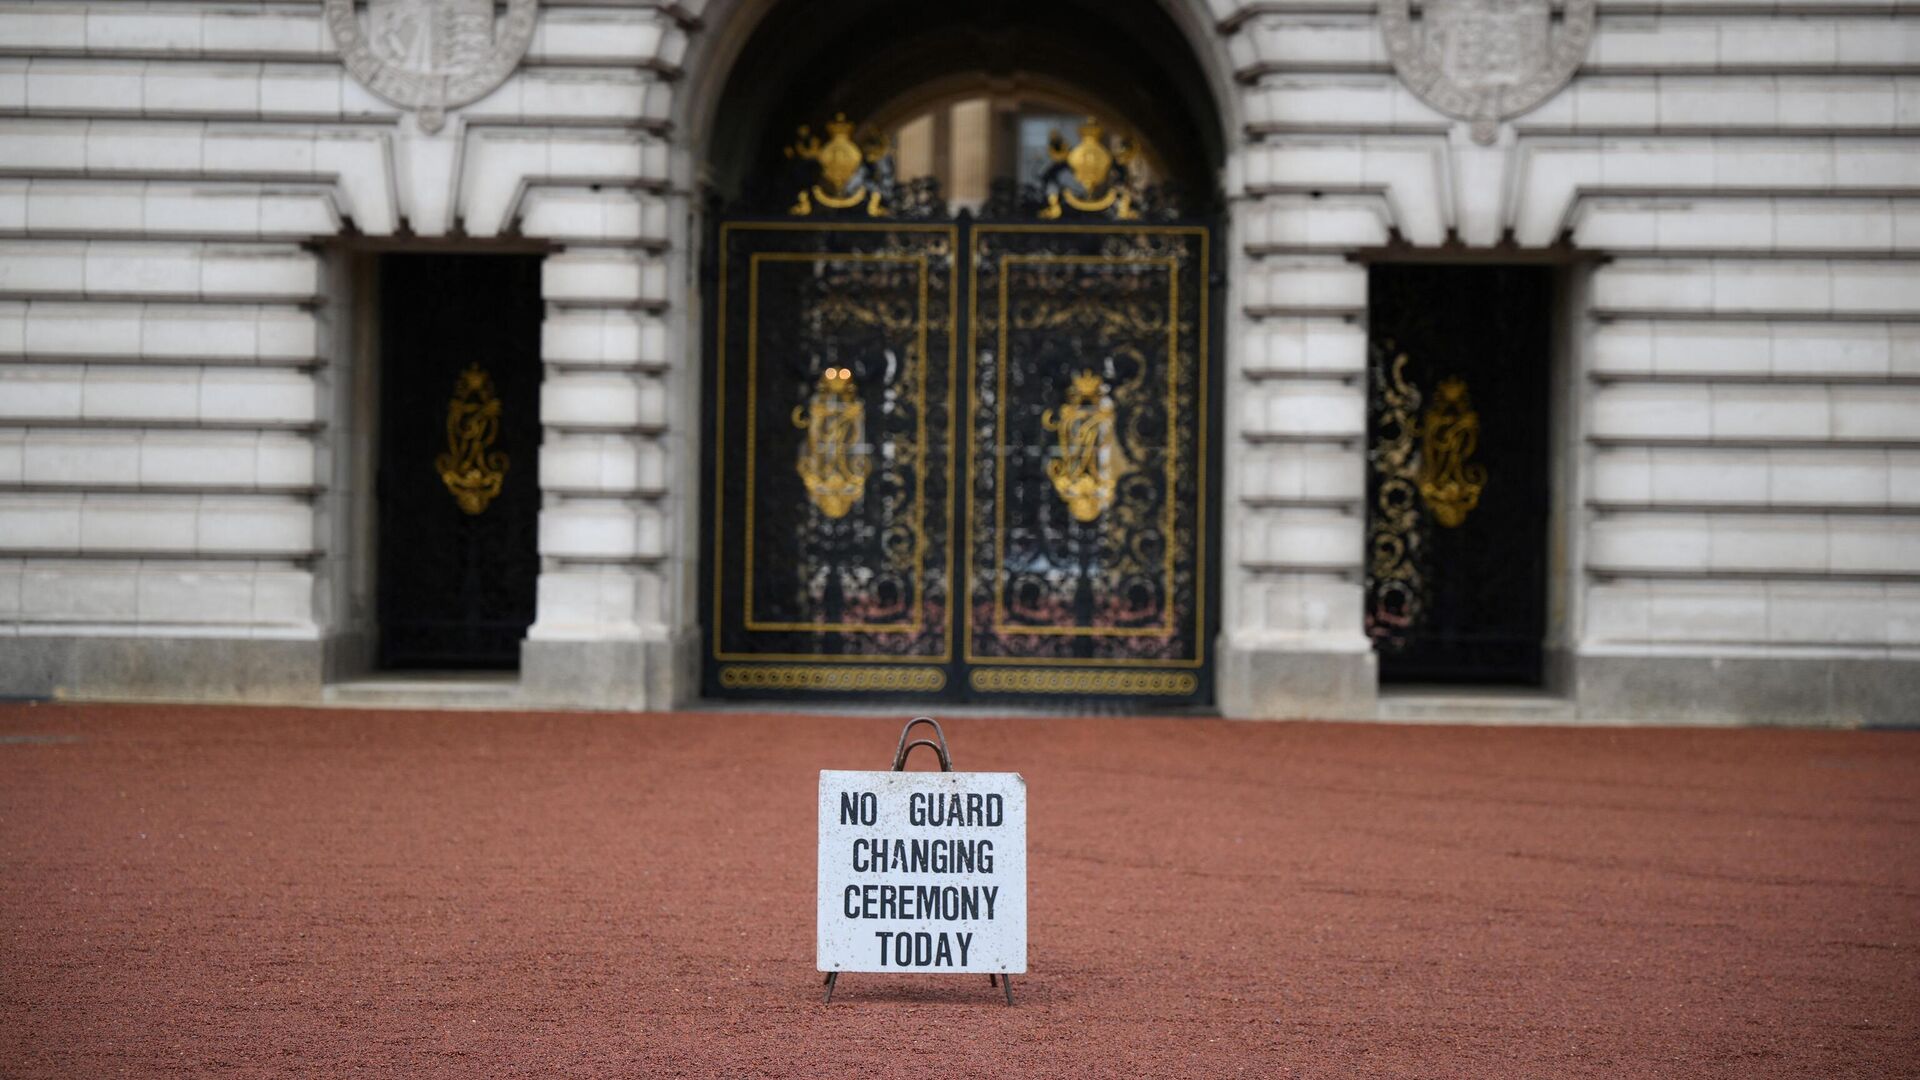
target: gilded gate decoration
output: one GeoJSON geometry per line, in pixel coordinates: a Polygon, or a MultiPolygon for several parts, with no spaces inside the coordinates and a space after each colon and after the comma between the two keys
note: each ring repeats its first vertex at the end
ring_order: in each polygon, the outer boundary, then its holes
{"type": "Polygon", "coordinates": [[[1547,506],[1546,380],[1552,288],[1550,271],[1538,267],[1382,265],[1370,271],[1371,431],[1364,625],[1375,644],[1383,680],[1539,682],[1545,629],[1545,561],[1547,506]]]}
{"type": "Polygon", "coordinates": [[[1042,427],[1059,435],[1058,456],[1047,464],[1048,473],[1061,500],[1066,503],[1074,519],[1083,523],[1095,521],[1112,501],[1119,473],[1124,469],[1124,457],[1115,434],[1115,410],[1104,382],[1090,370],[1073,377],[1066,401],[1057,411],[1050,410],[1042,414],[1042,427]]]}
{"type": "Polygon", "coordinates": [[[464,514],[479,515],[501,493],[509,460],[507,453],[491,451],[500,434],[501,403],[494,393],[491,377],[475,362],[459,375],[446,415],[447,450],[436,457],[434,465],[441,480],[464,514]]]}
{"type": "Polygon", "coordinates": [[[890,193],[892,174],[889,141],[872,131],[862,132],[856,143],[855,125],[840,114],[827,124],[828,137],[824,142],[805,125],[798,129],[796,142],[784,151],[789,158],[815,162],[819,179],[798,192],[789,213],[795,216],[811,216],[820,208],[831,211],[861,208],[868,217],[885,217],[891,212],[885,203],[890,193]]]}
{"type": "Polygon", "coordinates": [[[1108,135],[1097,119],[1090,117],[1079,127],[1079,140],[1069,148],[1062,134],[1055,132],[1049,141],[1049,155],[1054,164],[1041,176],[1041,188],[1047,203],[1037,214],[1041,219],[1060,219],[1067,209],[1090,215],[1110,214],[1114,220],[1133,220],[1139,216],[1133,205],[1134,193],[1130,188],[1127,168],[1136,151],[1125,139],[1116,140],[1110,149],[1108,135]]]}
{"type": "Polygon", "coordinates": [[[851,367],[831,367],[821,374],[817,388],[806,405],[794,407],[793,424],[806,432],[797,467],[809,498],[828,518],[840,519],[863,497],[866,479],[871,471],[871,455],[865,441],[864,404],[859,400],[853,385],[851,367]]]}

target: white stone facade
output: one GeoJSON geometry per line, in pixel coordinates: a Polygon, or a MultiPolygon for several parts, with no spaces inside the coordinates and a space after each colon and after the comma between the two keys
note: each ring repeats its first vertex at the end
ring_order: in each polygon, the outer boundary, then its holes
{"type": "MultiPolygon", "coordinates": [[[[1218,703],[1231,716],[1374,715],[1374,666],[1361,625],[1365,510],[1366,268],[1351,255],[1390,246],[1570,262],[1557,363],[1550,636],[1556,683],[1587,718],[1895,722],[1920,684],[1920,5],[1906,0],[1600,0],[1590,51],[1568,86],[1482,144],[1404,87],[1390,65],[1372,0],[1164,0],[1214,84],[1228,145],[1229,314],[1218,703]]],[[[528,702],[664,709],[695,693],[701,427],[696,175],[730,60],[768,3],[544,2],[528,54],[499,90],[449,113],[439,132],[364,88],[340,65],[318,0],[3,1],[0,20],[0,693],[307,700],[319,697],[336,643],[367,622],[362,477],[356,476],[352,252],[369,243],[525,238],[554,246],[546,264],[539,592],[521,684],[528,702]]]]}

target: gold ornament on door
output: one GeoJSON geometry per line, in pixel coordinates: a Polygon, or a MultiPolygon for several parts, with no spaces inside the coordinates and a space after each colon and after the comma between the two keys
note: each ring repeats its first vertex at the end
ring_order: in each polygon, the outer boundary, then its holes
{"type": "Polygon", "coordinates": [[[805,484],[809,499],[829,518],[840,519],[861,499],[873,465],[864,432],[864,404],[857,398],[850,367],[826,368],[808,402],[793,409],[793,423],[807,433],[795,468],[805,484]]]}
{"type": "Polygon", "coordinates": [[[502,405],[495,395],[489,375],[476,362],[458,376],[445,418],[449,449],[435,458],[435,469],[462,511],[469,515],[481,514],[502,490],[509,457],[504,453],[489,450],[498,439],[502,405]]]}
{"type": "Polygon", "coordinates": [[[1478,503],[1488,478],[1486,466],[1468,462],[1477,448],[1479,421],[1464,380],[1452,377],[1440,383],[1422,421],[1421,464],[1418,487],[1423,500],[1441,527],[1460,527],[1478,503]]]}

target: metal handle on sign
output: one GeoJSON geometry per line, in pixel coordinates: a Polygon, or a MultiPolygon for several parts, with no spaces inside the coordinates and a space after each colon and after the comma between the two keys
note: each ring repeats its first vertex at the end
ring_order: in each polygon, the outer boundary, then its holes
{"type": "Polygon", "coordinates": [[[922,746],[931,747],[938,753],[943,771],[953,772],[951,757],[943,731],[937,721],[928,716],[914,717],[903,727],[892,765],[892,771],[903,771],[907,759],[913,749],[922,746]],[[937,741],[920,739],[909,742],[907,737],[914,727],[923,723],[933,727],[937,741]]]}

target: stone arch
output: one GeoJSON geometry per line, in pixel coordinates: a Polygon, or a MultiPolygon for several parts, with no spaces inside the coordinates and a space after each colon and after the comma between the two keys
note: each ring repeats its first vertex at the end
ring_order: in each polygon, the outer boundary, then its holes
{"type": "Polygon", "coordinates": [[[1195,0],[1171,0],[1113,10],[1078,1],[1042,9],[1005,2],[984,7],[930,6],[902,18],[899,7],[866,0],[824,7],[785,0],[716,0],[701,16],[705,28],[688,43],[685,84],[674,105],[674,129],[683,133],[687,153],[677,177],[692,189],[730,194],[758,154],[791,133],[792,119],[805,109],[842,108],[851,115],[983,57],[1000,62],[1041,40],[1049,44],[1050,56],[1019,55],[1024,66],[1082,80],[1096,91],[1131,84],[1159,97],[1157,101],[1108,91],[1098,95],[1136,114],[1124,118],[1157,145],[1193,145],[1200,149],[1187,174],[1218,188],[1240,139],[1242,104],[1225,42],[1205,3],[1195,0]],[[843,53],[845,77],[822,82],[818,76],[823,52],[835,49],[843,53]],[[816,100],[791,101],[790,84],[811,66],[816,100]],[[860,53],[862,42],[889,41],[911,47],[899,58],[860,53]],[[722,116],[753,116],[752,131],[724,128],[722,116]],[[1110,73],[1097,70],[1108,60],[1110,73]]]}
{"type": "MultiPolygon", "coordinates": [[[[1009,70],[1081,89],[1081,100],[1116,105],[1117,118],[1100,117],[1154,149],[1155,176],[1173,182],[1184,214],[1212,219],[1216,268],[1235,265],[1230,206],[1238,191],[1245,148],[1243,86],[1235,77],[1227,30],[1203,0],[1169,0],[1104,8],[1089,0],[1036,5],[1009,0],[914,9],[867,0],[822,5],[796,0],[710,0],[689,35],[671,117],[674,186],[685,200],[676,259],[683,259],[672,329],[690,365],[673,389],[674,408],[681,417],[705,417],[711,388],[702,386],[712,311],[709,220],[721,209],[779,213],[788,203],[763,192],[748,206],[736,200],[747,177],[787,177],[780,154],[801,123],[817,125],[837,111],[862,122],[922,91],[935,98],[959,77],[1009,70]]],[[[697,668],[699,572],[676,581],[674,626],[690,649],[678,659],[683,673],[697,668]]],[[[703,431],[674,469],[693,507],[708,491],[702,459],[708,452],[703,431]]],[[[677,545],[690,554],[682,569],[697,561],[712,512],[705,507],[676,519],[677,545]]],[[[1224,380],[1240,320],[1218,305],[1217,377],[1224,380]]],[[[1226,410],[1208,409],[1209,441],[1224,439],[1226,410]]],[[[1209,498],[1209,532],[1220,532],[1225,503],[1209,498]]],[[[1215,580],[1211,605],[1221,600],[1215,580]]]]}

